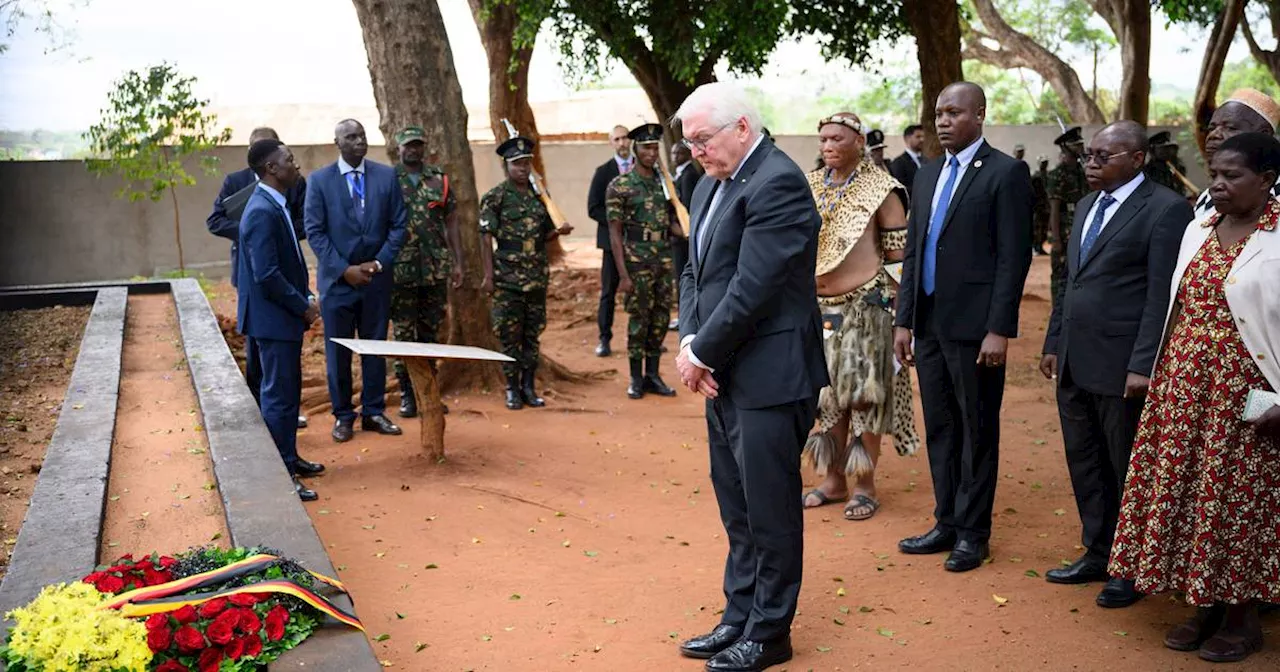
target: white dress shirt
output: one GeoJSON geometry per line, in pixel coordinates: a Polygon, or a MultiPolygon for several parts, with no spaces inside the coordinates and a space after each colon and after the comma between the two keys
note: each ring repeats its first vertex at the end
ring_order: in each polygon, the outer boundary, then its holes
{"type": "MultiPolygon", "coordinates": [[[[743,166],[758,148],[764,139],[764,135],[760,134],[755,142],[744,156],[727,181],[720,181],[705,214],[697,226],[695,245],[701,250],[703,232],[706,224],[712,221],[726,184],[731,183],[736,179],[743,166]]],[[[691,347],[697,334],[690,334],[684,338],[681,345],[682,350],[686,345],[690,346],[689,359],[695,366],[714,372],[712,368],[705,365],[696,355],[691,347]]]]}
{"type": "MultiPolygon", "coordinates": [[[[1132,195],[1145,179],[1143,172],[1138,172],[1136,176],[1128,182],[1108,194],[1116,201],[1104,212],[1100,227],[1099,234],[1103,231],[1127,198],[1132,195]]],[[[1102,200],[1102,195],[1098,196],[1086,216],[1080,238],[1083,242],[1088,235],[1098,208],[1102,200]]]]}
{"type": "Polygon", "coordinates": [[[677,166],[676,166],[674,175],[673,180],[679,179],[682,174],[692,163],[692,161],[687,161],[677,166]]]}
{"type": "Polygon", "coordinates": [[[624,174],[628,173],[634,162],[634,156],[627,159],[623,159],[615,154],[614,158],[619,170],[619,174],[624,174]]]}
{"type": "Polygon", "coordinates": [[[354,171],[361,174],[361,178],[366,187],[366,196],[367,194],[367,174],[365,168],[365,163],[363,159],[357,166],[353,167],[348,164],[343,158],[339,157],[337,164],[341,174],[348,187],[349,195],[354,196],[351,180],[347,179],[348,174],[354,171]]]}
{"type": "Polygon", "coordinates": [[[980,137],[957,154],[946,153],[943,168],[936,185],[932,199],[930,213],[930,222],[933,214],[936,210],[943,190],[950,176],[949,172],[951,169],[950,164],[953,157],[957,159],[959,163],[955,180],[952,188],[951,199],[955,198],[956,192],[967,170],[973,161],[976,154],[986,140],[980,137]]]}

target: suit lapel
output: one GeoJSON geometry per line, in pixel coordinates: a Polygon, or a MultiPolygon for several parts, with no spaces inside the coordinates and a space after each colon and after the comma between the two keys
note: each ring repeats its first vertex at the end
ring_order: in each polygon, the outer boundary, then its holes
{"type": "Polygon", "coordinates": [[[946,215],[943,221],[942,230],[939,235],[943,235],[952,220],[958,203],[984,167],[983,161],[991,151],[991,146],[984,140],[968,166],[950,198],[946,215]]]}
{"type": "Polygon", "coordinates": [[[699,234],[703,225],[703,219],[715,191],[718,186],[718,182],[709,180],[707,197],[701,199],[697,198],[697,188],[695,188],[694,207],[691,213],[690,247],[696,270],[701,260],[701,252],[698,248],[699,234]]]}
{"type": "Polygon", "coordinates": [[[1147,198],[1151,191],[1150,181],[1144,181],[1119,208],[1103,229],[1086,257],[1081,264],[1082,268],[1095,258],[1102,247],[1121,230],[1130,223],[1133,219],[1146,205],[1147,198]]]}
{"type": "MultiPolygon", "coordinates": [[[[713,237],[718,229],[719,222],[723,220],[725,214],[730,208],[732,200],[736,195],[741,186],[747,184],[761,164],[774,148],[772,142],[767,138],[761,138],[760,143],[750,155],[746,157],[735,178],[730,181],[724,183],[720,186],[721,194],[715,210],[707,224],[707,229],[702,238],[699,253],[699,259],[710,249],[713,237]]],[[[696,271],[700,273],[703,266],[700,262],[696,271]]]]}
{"type": "Polygon", "coordinates": [[[925,174],[923,187],[926,189],[918,193],[918,198],[922,199],[928,196],[930,207],[926,212],[912,208],[913,216],[918,216],[917,213],[924,212],[924,220],[918,224],[922,227],[921,234],[917,236],[917,254],[922,254],[924,243],[933,214],[932,198],[937,189],[937,185],[942,173],[942,169],[945,164],[945,159],[937,159],[924,164],[918,169],[925,174]]]}
{"type": "Polygon", "coordinates": [[[1081,266],[1079,256],[1079,251],[1082,246],[1085,223],[1094,203],[1099,197],[1101,192],[1094,192],[1087,197],[1087,203],[1081,208],[1077,208],[1073,218],[1072,228],[1067,247],[1067,259],[1069,270],[1069,275],[1073,275],[1079,271],[1081,266]]]}
{"type": "Polygon", "coordinates": [[[281,228],[285,233],[291,243],[290,248],[293,249],[295,258],[300,260],[305,269],[305,261],[302,256],[300,244],[297,243],[297,238],[295,233],[290,225],[289,217],[285,210],[270,194],[263,190],[260,184],[255,187],[258,195],[270,205],[277,215],[281,228]]]}

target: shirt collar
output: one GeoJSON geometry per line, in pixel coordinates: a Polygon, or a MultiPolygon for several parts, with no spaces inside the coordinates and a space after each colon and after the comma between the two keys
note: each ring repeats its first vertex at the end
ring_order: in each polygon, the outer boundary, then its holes
{"type": "Polygon", "coordinates": [[[345,176],[347,174],[353,171],[361,173],[365,173],[365,163],[364,159],[355,167],[350,166],[340,155],[337,163],[341,174],[345,176]]]}
{"type": "Polygon", "coordinates": [[[264,182],[259,181],[259,187],[275,200],[281,207],[286,207],[286,199],[284,195],[264,182]]]}
{"type": "Polygon", "coordinates": [[[624,159],[615,154],[614,159],[617,165],[621,168],[629,166],[633,163],[634,159],[634,155],[626,159],[624,159]]]}
{"type": "Polygon", "coordinates": [[[956,154],[950,152],[946,152],[947,163],[949,164],[953,156],[957,159],[961,167],[967,168],[972,162],[975,156],[985,141],[985,138],[980,136],[979,138],[956,154]]]}
{"type": "Polygon", "coordinates": [[[762,143],[765,137],[763,133],[758,135],[756,140],[735,169],[731,175],[729,181],[731,182],[736,179],[741,169],[762,143]]]}
{"type": "Polygon", "coordinates": [[[1103,192],[1110,195],[1115,201],[1117,205],[1122,205],[1128,197],[1132,195],[1145,179],[1143,172],[1138,172],[1136,176],[1126,183],[1111,192],[1103,192]]]}

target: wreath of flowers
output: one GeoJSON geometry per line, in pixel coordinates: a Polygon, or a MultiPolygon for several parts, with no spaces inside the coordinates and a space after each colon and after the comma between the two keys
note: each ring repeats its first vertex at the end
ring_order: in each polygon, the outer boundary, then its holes
{"type": "Polygon", "coordinates": [[[110,566],[99,567],[76,584],[49,586],[30,604],[5,615],[16,622],[0,651],[0,659],[11,672],[235,672],[257,670],[303,642],[328,617],[360,629],[360,622],[319,594],[321,587],[343,590],[341,582],[311,573],[273,550],[259,547],[224,549],[204,546],[173,557],[153,555],[137,560],[127,554],[110,566]]]}

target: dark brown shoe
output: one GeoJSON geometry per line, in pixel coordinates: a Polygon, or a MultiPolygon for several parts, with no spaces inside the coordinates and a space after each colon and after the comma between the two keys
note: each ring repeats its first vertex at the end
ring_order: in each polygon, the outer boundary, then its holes
{"type": "Polygon", "coordinates": [[[1199,658],[1209,662],[1220,663],[1241,662],[1260,650],[1263,645],[1263,636],[1256,604],[1230,605],[1226,607],[1222,627],[1211,637],[1202,644],[1199,650],[1199,658]]]}
{"type": "Polygon", "coordinates": [[[1198,607],[1192,618],[1168,631],[1164,640],[1164,645],[1173,650],[1188,652],[1195,651],[1220,628],[1225,612],[1225,608],[1219,604],[1211,607],[1198,607]]]}

